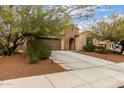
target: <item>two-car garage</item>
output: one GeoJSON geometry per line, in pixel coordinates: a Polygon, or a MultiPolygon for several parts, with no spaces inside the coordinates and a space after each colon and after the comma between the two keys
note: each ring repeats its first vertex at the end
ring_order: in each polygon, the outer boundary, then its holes
{"type": "Polygon", "coordinates": [[[42,41],[47,43],[52,46],[52,49],[55,50],[61,50],[61,39],[53,37],[41,37],[41,39],[42,41]]]}

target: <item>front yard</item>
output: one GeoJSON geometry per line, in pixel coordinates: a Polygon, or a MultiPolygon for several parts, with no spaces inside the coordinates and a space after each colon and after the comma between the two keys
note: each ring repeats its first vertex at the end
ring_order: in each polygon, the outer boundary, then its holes
{"type": "Polygon", "coordinates": [[[124,56],[117,54],[107,53],[109,54],[102,54],[94,52],[90,52],[80,51],[73,51],[75,52],[83,54],[92,56],[98,58],[99,58],[110,61],[117,63],[124,62],[124,56]]]}
{"type": "Polygon", "coordinates": [[[32,76],[45,74],[58,72],[67,71],[64,69],[56,63],[50,61],[52,60],[48,59],[39,61],[37,64],[29,64],[28,62],[28,58],[26,54],[24,53],[20,54],[18,54],[10,56],[4,56],[2,57],[1,55],[0,60],[0,80],[5,80],[19,78],[23,77],[27,77],[32,76]]]}

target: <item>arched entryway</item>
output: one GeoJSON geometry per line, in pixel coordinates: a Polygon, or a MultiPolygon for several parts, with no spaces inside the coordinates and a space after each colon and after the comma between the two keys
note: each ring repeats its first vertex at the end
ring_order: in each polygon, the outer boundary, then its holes
{"type": "Polygon", "coordinates": [[[75,48],[75,39],[74,38],[70,38],[69,41],[69,50],[74,50],[75,48]]]}

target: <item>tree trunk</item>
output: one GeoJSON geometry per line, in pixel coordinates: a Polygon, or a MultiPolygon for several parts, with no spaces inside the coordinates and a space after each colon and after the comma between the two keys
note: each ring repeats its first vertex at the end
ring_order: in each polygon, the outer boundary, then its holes
{"type": "Polygon", "coordinates": [[[7,56],[9,56],[13,54],[18,46],[19,45],[15,45],[13,46],[9,48],[8,48],[7,52],[7,56]]]}

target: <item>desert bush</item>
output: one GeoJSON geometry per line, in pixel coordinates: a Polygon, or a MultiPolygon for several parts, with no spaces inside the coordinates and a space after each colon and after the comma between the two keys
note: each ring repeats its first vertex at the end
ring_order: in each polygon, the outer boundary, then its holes
{"type": "Polygon", "coordinates": [[[5,46],[3,46],[0,42],[0,55],[7,55],[7,48],[6,50],[5,46]]]}
{"type": "Polygon", "coordinates": [[[3,52],[0,48],[0,55],[3,55],[3,52]]]}
{"type": "Polygon", "coordinates": [[[96,46],[95,52],[105,54],[103,53],[107,53],[106,48],[105,46],[96,46]]]}
{"type": "Polygon", "coordinates": [[[95,49],[95,52],[103,54],[105,53],[103,49],[95,49]]]}
{"type": "Polygon", "coordinates": [[[120,55],[122,54],[118,51],[117,51],[110,49],[106,49],[107,53],[114,54],[120,54],[120,55]]]}
{"type": "Polygon", "coordinates": [[[96,47],[92,44],[87,44],[89,45],[85,45],[83,48],[83,50],[89,52],[93,52],[95,48],[96,47]]]}
{"type": "Polygon", "coordinates": [[[50,57],[52,50],[52,48],[49,44],[42,42],[42,47],[40,47],[40,51],[39,55],[40,53],[39,58],[42,59],[46,59],[50,57]]]}
{"type": "Polygon", "coordinates": [[[42,41],[37,39],[33,37],[31,38],[27,41],[27,51],[29,58],[29,63],[33,64],[31,63],[36,63],[39,62],[37,61],[41,59],[45,59],[48,58],[51,54],[51,50],[52,52],[51,46],[46,43],[42,42],[42,41]]]}
{"type": "Polygon", "coordinates": [[[3,52],[3,51],[4,50],[0,49],[0,56],[5,54],[3,52]]]}

